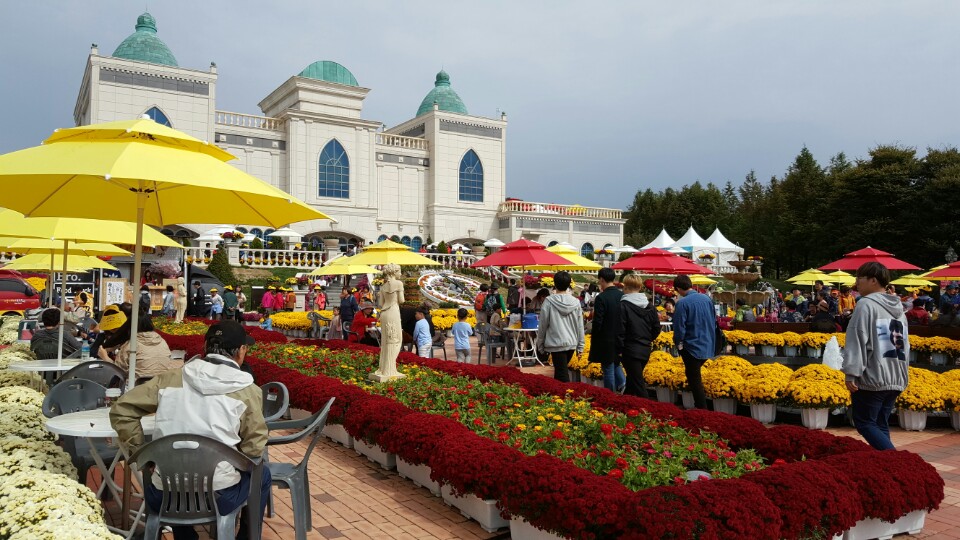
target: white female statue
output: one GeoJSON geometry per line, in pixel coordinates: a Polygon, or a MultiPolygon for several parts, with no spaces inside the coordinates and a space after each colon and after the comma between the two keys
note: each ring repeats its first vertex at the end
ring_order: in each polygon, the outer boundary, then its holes
{"type": "Polygon", "coordinates": [[[381,334],[381,346],[379,368],[376,372],[370,374],[369,379],[376,382],[382,382],[405,377],[396,370],[396,359],[402,347],[402,332],[399,306],[404,300],[404,290],[403,283],[400,279],[400,267],[395,264],[388,264],[383,268],[384,282],[380,289],[381,309],[380,320],[381,334]]]}

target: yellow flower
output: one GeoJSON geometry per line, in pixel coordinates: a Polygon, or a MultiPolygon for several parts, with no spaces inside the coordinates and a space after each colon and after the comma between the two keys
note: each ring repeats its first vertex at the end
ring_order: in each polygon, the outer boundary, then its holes
{"type": "Polygon", "coordinates": [[[909,367],[909,381],[905,390],[897,397],[896,404],[898,408],[916,411],[939,411],[945,409],[944,394],[944,388],[942,377],[934,372],[924,369],[909,367]]]}
{"type": "Polygon", "coordinates": [[[832,408],[851,405],[851,396],[845,385],[845,374],[822,364],[809,364],[795,371],[784,392],[785,400],[801,408],[832,408]]]}

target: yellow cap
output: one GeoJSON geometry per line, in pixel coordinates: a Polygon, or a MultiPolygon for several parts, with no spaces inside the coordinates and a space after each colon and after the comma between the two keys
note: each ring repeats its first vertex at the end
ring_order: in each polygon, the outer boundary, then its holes
{"type": "Polygon", "coordinates": [[[106,331],[111,331],[120,328],[127,320],[126,316],[117,305],[111,305],[105,308],[101,317],[99,324],[101,330],[106,331]]]}

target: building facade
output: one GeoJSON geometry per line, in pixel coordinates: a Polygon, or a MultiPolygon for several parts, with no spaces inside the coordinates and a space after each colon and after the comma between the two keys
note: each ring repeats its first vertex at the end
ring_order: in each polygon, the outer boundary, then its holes
{"type": "MultiPolygon", "coordinates": [[[[623,218],[620,210],[508,200],[506,178],[507,114],[494,118],[472,115],[451,85],[450,76],[442,70],[412,118],[388,129],[382,122],[362,118],[362,105],[369,92],[346,67],[331,61],[316,61],[278,86],[258,104],[261,116],[216,110],[217,66],[202,70],[180,68],[171,50],[158,38],[156,20],[146,12],[137,19],[135,31],[109,55],[101,55],[96,44],[91,48],[74,112],[77,125],[136,118],[145,115],[202,140],[211,141],[237,157],[231,164],[313,205],[337,220],[290,224],[309,242],[319,246],[323,239],[336,238],[342,247],[390,238],[417,248],[431,240],[471,244],[494,238],[507,242],[523,237],[546,243],[567,242],[585,251],[622,243],[623,218]]],[[[171,234],[194,237],[212,224],[181,224],[164,229],[171,234]]],[[[270,228],[240,227],[262,237],[270,234],[270,228]]]]}

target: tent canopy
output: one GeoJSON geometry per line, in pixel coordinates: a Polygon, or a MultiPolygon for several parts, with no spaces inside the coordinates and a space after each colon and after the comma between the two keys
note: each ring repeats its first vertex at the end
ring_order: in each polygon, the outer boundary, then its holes
{"type": "Polygon", "coordinates": [[[714,246],[719,250],[724,251],[736,251],[742,253],[745,251],[740,247],[728,240],[717,227],[716,229],[706,241],[714,246]]]}
{"type": "Polygon", "coordinates": [[[641,248],[642,250],[655,247],[657,248],[666,249],[673,245],[675,242],[666,231],[664,227],[654,240],[641,248]]]}
{"type": "Polygon", "coordinates": [[[695,256],[702,252],[706,251],[711,252],[716,251],[716,246],[703,239],[691,226],[683,236],[674,243],[672,247],[679,247],[689,250],[695,256]]]}

